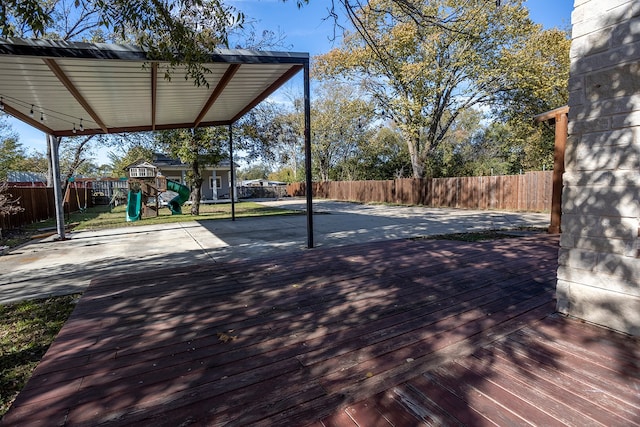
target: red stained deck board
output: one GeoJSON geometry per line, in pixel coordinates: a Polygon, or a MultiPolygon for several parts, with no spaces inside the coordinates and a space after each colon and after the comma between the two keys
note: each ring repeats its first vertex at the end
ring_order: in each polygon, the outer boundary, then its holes
{"type": "MultiPolygon", "coordinates": [[[[493,365],[503,362],[498,358],[490,356],[485,356],[480,359],[473,357],[462,359],[458,363],[485,376],[486,381],[501,387],[535,406],[557,420],[555,424],[559,423],[566,425],[579,425],[585,422],[585,417],[583,413],[566,403],[563,395],[556,395],[552,393],[547,393],[544,388],[534,387],[532,383],[528,380],[531,376],[530,372],[522,371],[518,371],[514,372],[499,368],[493,365]]],[[[552,421],[545,425],[554,424],[552,421]]],[[[517,361],[511,362],[517,365],[517,361]]]]}
{"type": "Polygon", "coordinates": [[[563,423],[524,397],[515,392],[508,384],[504,384],[504,387],[497,382],[491,381],[491,374],[486,372],[478,371],[473,367],[460,363],[453,362],[442,367],[441,370],[446,371],[447,375],[453,377],[456,381],[466,383],[467,387],[466,394],[479,393],[491,399],[497,404],[498,410],[502,412],[508,411],[516,415],[526,423],[534,425],[542,425],[547,427],[564,425],[563,423]]]}
{"type": "MultiPolygon", "coordinates": [[[[430,401],[447,414],[455,422],[447,425],[455,425],[456,422],[458,425],[479,426],[496,426],[481,413],[477,412],[466,400],[460,397],[461,393],[457,393],[441,383],[436,375],[432,374],[426,374],[411,380],[411,385],[428,397],[430,401]]],[[[503,425],[518,425],[511,423],[503,425]]]]}
{"type": "MultiPolygon", "coordinates": [[[[409,382],[393,387],[385,392],[386,396],[396,402],[390,414],[386,407],[382,405],[380,407],[384,414],[389,417],[392,413],[396,417],[399,410],[404,409],[407,415],[411,415],[415,419],[419,420],[430,426],[439,426],[460,425],[460,422],[434,401],[409,382]]],[[[416,426],[415,420],[412,425],[410,422],[407,427],[416,426]]]]}
{"type": "Polygon", "coordinates": [[[559,315],[549,317],[547,322],[534,329],[528,329],[526,333],[549,345],[562,348],[563,350],[579,356],[584,356],[593,361],[597,360],[609,366],[615,366],[620,374],[640,380],[640,337],[633,337],[610,331],[577,321],[569,321],[559,315]]]}
{"type": "Polygon", "coordinates": [[[383,427],[393,427],[393,424],[387,419],[384,416],[378,409],[373,399],[366,399],[368,400],[361,401],[351,405],[345,409],[346,414],[353,419],[358,426],[383,427]]]}
{"type": "Polygon", "coordinates": [[[615,377],[610,377],[608,372],[599,369],[584,359],[577,359],[568,354],[557,353],[551,354],[544,351],[542,342],[534,345],[528,343],[529,350],[526,355],[521,356],[522,366],[526,363],[531,363],[530,360],[535,360],[538,373],[544,370],[558,371],[555,384],[561,382],[571,387],[571,391],[581,390],[590,395],[589,401],[606,411],[617,415],[612,418],[626,418],[629,422],[640,415],[640,396],[638,384],[634,384],[629,377],[623,384],[615,377]]]}
{"type": "Polygon", "coordinates": [[[547,341],[532,341],[528,335],[514,334],[510,339],[518,343],[518,348],[527,347],[526,355],[552,367],[559,368],[574,378],[591,385],[594,390],[602,391],[615,396],[619,400],[626,402],[640,410],[640,380],[633,370],[625,371],[621,369],[620,362],[609,358],[600,358],[597,353],[586,353],[580,352],[580,356],[576,356],[575,347],[571,346],[565,347],[551,344],[547,341]],[[624,383],[620,382],[620,378],[624,378],[624,383]]]}
{"type": "MultiPolygon", "coordinates": [[[[479,353],[478,357],[484,358],[489,357],[496,357],[495,370],[502,375],[506,374],[520,378],[525,378],[528,385],[576,410],[581,415],[582,423],[587,424],[599,423],[605,425],[629,425],[629,415],[609,410],[611,400],[616,398],[616,393],[603,395],[593,388],[571,376],[571,373],[557,366],[551,367],[536,358],[506,350],[498,346],[492,348],[479,353]]],[[[630,417],[640,421],[640,410],[630,417]]]]}

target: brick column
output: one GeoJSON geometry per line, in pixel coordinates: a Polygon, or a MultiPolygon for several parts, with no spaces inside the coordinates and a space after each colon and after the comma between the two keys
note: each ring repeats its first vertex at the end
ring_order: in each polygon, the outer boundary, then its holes
{"type": "Polygon", "coordinates": [[[572,21],[571,74],[569,84],[569,128],[565,164],[561,244],[557,285],[558,311],[635,335],[640,335],[640,41],[640,2],[633,0],[575,0],[572,21]]]}

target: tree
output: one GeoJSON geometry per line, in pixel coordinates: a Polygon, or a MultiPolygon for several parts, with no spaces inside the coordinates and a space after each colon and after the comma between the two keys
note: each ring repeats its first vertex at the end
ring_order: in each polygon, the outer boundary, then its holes
{"type": "Polygon", "coordinates": [[[358,95],[357,91],[350,86],[340,84],[336,82],[326,82],[317,91],[311,110],[311,129],[312,135],[311,142],[312,156],[314,172],[322,182],[331,179],[353,179],[353,174],[347,169],[338,169],[338,165],[345,160],[358,155],[358,148],[364,145],[372,133],[370,126],[374,112],[369,103],[358,95]]]}
{"type": "Polygon", "coordinates": [[[428,174],[428,159],[438,150],[451,126],[462,112],[475,106],[491,104],[500,99],[500,95],[513,89],[512,82],[505,79],[506,71],[513,65],[504,60],[505,52],[523,47],[527,39],[542,29],[531,22],[521,0],[514,0],[497,7],[494,2],[471,2],[464,0],[403,1],[393,0],[373,0],[353,11],[352,21],[356,26],[356,32],[345,35],[343,46],[317,58],[315,71],[322,79],[327,77],[358,80],[384,115],[393,120],[400,130],[407,144],[414,177],[419,178],[428,174]]]}
{"type": "Polygon", "coordinates": [[[214,166],[226,157],[223,153],[223,145],[227,138],[226,128],[221,127],[207,127],[209,128],[182,129],[157,132],[158,143],[165,147],[171,155],[179,158],[182,162],[190,165],[190,169],[187,174],[187,182],[190,186],[192,203],[191,210],[191,215],[199,215],[199,210],[201,195],[201,188],[203,181],[203,171],[206,166],[214,166]]]}
{"type": "Polygon", "coordinates": [[[48,162],[46,156],[42,153],[34,150],[30,153],[27,153],[25,157],[21,159],[19,164],[16,167],[17,170],[39,173],[45,176],[48,170],[48,162]]]}
{"type": "Polygon", "coordinates": [[[96,135],[83,136],[63,139],[64,144],[61,143],[60,160],[60,165],[62,173],[62,180],[63,184],[62,188],[62,192],[64,195],[68,185],[69,179],[78,174],[81,174],[80,168],[90,162],[87,157],[89,153],[89,147],[91,142],[96,139],[96,135]]]}
{"type": "Polygon", "coordinates": [[[133,2],[128,0],[6,0],[0,7],[0,37],[12,36],[66,40],[122,41],[133,42],[146,50],[150,58],[170,61],[170,66],[165,70],[168,77],[175,65],[183,64],[187,65],[187,76],[199,85],[206,84],[206,69],[203,65],[213,48],[227,45],[229,29],[242,25],[244,16],[220,0],[142,0],[133,2]],[[108,40],[94,40],[104,38],[108,40]]]}
{"type": "Polygon", "coordinates": [[[247,157],[252,160],[257,160],[267,165],[269,169],[278,169],[285,166],[291,169],[294,176],[298,177],[301,173],[303,162],[303,137],[304,119],[301,100],[293,98],[289,104],[270,102],[261,103],[242,118],[237,126],[238,148],[245,152],[247,157]]]}
{"type": "Polygon", "coordinates": [[[386,180],[404,177],[410,169],[406,147],[398,130],[387,126],[379,128],[376,133],[368,136],[366,140],[361,140],[354,155],[339,162],[336,169],[342,171],[344,176],[348,176],[352,180],[386,180]]]}
{"type": "Polygon", "coordinates": [[[474,163],[477,159],[478,154],[479,142],[484,134],[484,127],[482,123],[485,118],[483,113],[477,109],[473,108],[469,108],[461,112],[458,117],[451,125],[439,146],[427,160],[426,166],[430,176],[437,177],[466,176],[470,174],[468,168],[468,163],[474,163]]]}
{"type": "MultiPolygon", "coordinates": [[[[20,206],[19,199],[15,199],[8,191],[8,186],[7,182],[0,181],[0,217],[17,213],[22,211],[25,209],[20,206]]],[[[2,237],[2,229],[1,227],[2,221],[0,221],[0,237],[2,237]]]]}
{"type": "Polygon", "coordinates": [[[567,32],[555,29],[533,33],[519,48],[504,52],[503,61],[511,66],[506,68],[504,79],[510,83],[511,90],[500,94],[499,102],[495,104],[495,116],[510,132],[508,140],[520,142],[518,146],[512,144],[514,148],[523,152],[520,168],[528,170],[551,169],[553,165],[554,138],[554,128],[546,124],[535,124],[531,118],[536,115],[566,105],[568,101],[568,84],[570,63],[569,52],[571,41],[570,36],[567,32]]]}
{"type": "Polygon", "coordinates": [[[247,180],[266,179],[271,172],[269,167],[263,164],[257,164],[251,165],[243,169],[237,171],[237,175],[238,179],[243,180],[247,180]]]}
{"type": "Polygon", "coordinates": [[[11,136],[4,136],[0,138],[0,181],[6,181],[8,177],[8,172],[16,170],[19,164],[25,156],[24,149],[14,136],[10,135],[11,136]]]}
{"type": "Polygon", "coordinates": [[[295,171],[288,167],[284,167],[276,171],[269,173],[267,177],[269,180],[290,183],[294,182],[298,182],[302,180],[302,177],[297,176],[295,171]]]}

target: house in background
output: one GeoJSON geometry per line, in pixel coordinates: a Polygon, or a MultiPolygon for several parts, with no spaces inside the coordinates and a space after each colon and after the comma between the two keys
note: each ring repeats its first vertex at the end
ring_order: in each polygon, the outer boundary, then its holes
{"type": "MultiPolygon", "coordinates": [[[[224,160],[214,166],[205,166],[203,173],[203,182],[201,190],[202,198],[202,202],[222,200],[230,198],[231,168],[229,160],[224,160]]],[[[161,153],[154,153],[151,163],[157,170],[159,174],[163,175],[166,179],[187,185],[186,179],[187,173],[190,169],[190,165],[183,163],[177,159],[172,159],[161,153]]]]}
{"type": "Polygon", "coordinates": [[[11,187],[46,187],[47,178],[45,174],[38,173],[34,172],[14,171],[9,171],[7,175],[7,181],[11,187]]]}

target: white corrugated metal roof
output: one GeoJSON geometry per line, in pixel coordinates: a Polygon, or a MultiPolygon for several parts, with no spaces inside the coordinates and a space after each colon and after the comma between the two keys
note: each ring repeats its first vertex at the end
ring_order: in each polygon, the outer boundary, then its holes
{"type": "Polygon", "coordinates": [[[0,94],[5,112],[49,134],[56,136],[70,136],[82,129],[84,134],[152,130],[229,124],[234,122],[296,74],[309,62],[309,54],[236,50],[220,50],[211,56],[211,62],[203,65],[211,71],[205,75],[209,86],[195,86],[192,80],[185,80],[185,66],[180,66],[173,69],[171,81],[164,78],[168,63],[148,60],[144,52],[135,46],[63,42],[47,40],[10,39],[0,39],[0,94]]]}

